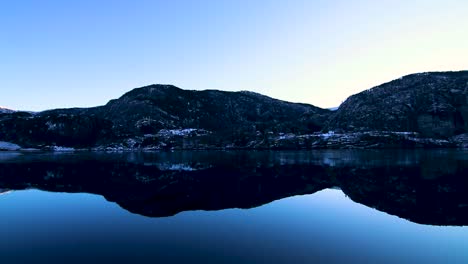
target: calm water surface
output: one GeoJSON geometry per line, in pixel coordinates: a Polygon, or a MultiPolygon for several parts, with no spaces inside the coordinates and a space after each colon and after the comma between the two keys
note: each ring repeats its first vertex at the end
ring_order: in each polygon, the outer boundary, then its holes
{"type": "Polygon", "coordinates": [[[438,150],[434,151],[325,151],[303,152],[196,152],[103,154],[99,153],[0,153],[0,258],[3,263],[91,263],[102,262],[125,263],[395,263],[468,263],[468,151],[438,150]]]}

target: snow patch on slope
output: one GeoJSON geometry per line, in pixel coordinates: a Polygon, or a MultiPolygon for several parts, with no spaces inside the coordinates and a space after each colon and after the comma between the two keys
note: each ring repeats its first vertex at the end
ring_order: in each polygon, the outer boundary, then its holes
{"type": "Polygon", "coordinates": [[[157,136],[169,137],[174,136],[197,136],[209,134],[210,132],[206,130],[202,129],[188,128],[184,128],[186,129],[161,129],[157,134],[157,136]]]}
{"type": "Polygon", "coordinates": [[[75,151],[75,149],[70,147],[54,146],[50,148],[52,149],[50,150],[57,152],[71,152],[75,151]]]}

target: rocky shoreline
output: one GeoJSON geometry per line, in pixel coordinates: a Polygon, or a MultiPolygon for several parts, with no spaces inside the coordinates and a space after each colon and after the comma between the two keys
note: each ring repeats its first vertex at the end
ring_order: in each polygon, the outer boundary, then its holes
{"type": "Polygon", "coordinates": [[[76,148],[53,145],[49,145],[25,148],[13,143],[7,142],[0,142],[0,151],[50,151],[59,152],[82,151],[102,151],[106,152],[123,151],[157,151],[180,150],[302,150],[325,149],[404,149],[427,148],[449,148],[468,149],[468,134],[464,134],[446,139],[425,138],[415,132],[400,132],[378,131],[343,133],[336,133],[332,132],[303,135],[288,134],[272,135],[267,138],[261,137],[249,141],[244,145],[238,145],[234,144],[222,145],[210,144],[210,135],[205,131],[199,135],[197,129],[186,129],[184,130],[168,130],[164,136],[151,134],[102,145],[86,148],[76,148]]]}

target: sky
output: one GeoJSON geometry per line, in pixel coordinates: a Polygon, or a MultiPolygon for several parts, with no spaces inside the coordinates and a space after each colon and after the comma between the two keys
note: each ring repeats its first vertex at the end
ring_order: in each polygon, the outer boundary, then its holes
{"type": "Polygon", "coordinates": [[[339,106],[348,96],[411,73],[434,71],[468,70],[468,0],[411,0],[374,1],[368,0],[172,0],[87,0],[73,1],[51,0],[0,1],[0,105],[12,109],[38,111],[53,108],[98,106],[134,88],[156,83],[172,84],[184,89],[196,90],[213,89],[229,91],[249,90],[287,101],[307,103],[325,108],[339,106]]]}

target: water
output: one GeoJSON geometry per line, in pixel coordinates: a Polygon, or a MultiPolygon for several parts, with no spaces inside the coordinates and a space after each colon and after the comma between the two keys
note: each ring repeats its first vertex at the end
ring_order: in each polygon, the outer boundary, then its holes
{"type": "Polygon", "coordinates": [[[438,150],[434,151],[324,151],[302,152],[195,152],[106,154],[102,153],[0,153],[0,222],[0,258],[3,263],[157,263],[422,263],[468,263],[468,151],[438,150]]]}

